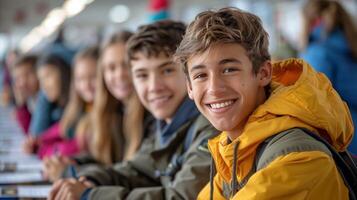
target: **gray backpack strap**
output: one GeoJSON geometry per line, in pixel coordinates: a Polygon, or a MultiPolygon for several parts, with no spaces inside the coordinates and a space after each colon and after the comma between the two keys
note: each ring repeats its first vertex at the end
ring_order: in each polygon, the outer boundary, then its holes
{"type": "MultiPolygon", "coordinates": [[[[274,135],[264,140],[259,146],[255,157],[255,161],[251,170],[248,174],[242,181],[238,183],[238,191],[243,188],[253,174],[260,170],[264,168],[277,158],[277,157],[287,155],[294,152],[319,151],[323,152],[332,157],[332,155],[328,148],[322,143],[312,137],[301,128],[293,128],[274,135]]],[[[226,198],[230,197],[229,195],[232,191],[230,184],[223,182],[223,193],[226,198]]]]}
{"type": "Polygon", "coordinates": [[[256,171],[260,170],[260,169],[264,168],[278,157],[281,156],[287,155],[294,152],[319,151],[323,152],[332,157],[332,155],[328,148],[322,143],[318,141],[309,135],[303,130],[299,128],[294,128],[282,132],[271,137],[266,140],[259,150],[256,156],[256,171]]]}
{"type": "Polygon", "coordinates": [[[255,160],[255,166],[252,168],[257,171],[265,167],[279,156],[286,155],[293,152],[316,151],[320,151],[325,153],[331,157],[334,161],[339,172],[345,184],[349,191],[349,198],[352,200],[356,200],[357,194],[357,169],[356,165],[354,161],[349,154],[349,152],[337,152],[332,145],[325,141],[323,138],[304,128],[294,128],[273,136],[265,140],[259,148],[255,160]]]}

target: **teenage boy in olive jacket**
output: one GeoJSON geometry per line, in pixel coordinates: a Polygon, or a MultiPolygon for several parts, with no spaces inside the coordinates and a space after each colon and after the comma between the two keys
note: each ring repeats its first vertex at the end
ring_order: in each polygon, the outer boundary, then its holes
{"type": "Polygon", "coordinates": [[[64,198],[81,199],[195,199],[198,193],[209,179],[210,156],[207,149],[207,140],[216,135],[217,131],[209,123],[198,111],[194,104],[187,96],[185,84],[185,75],[178,65],[173,62],[173,55],[182,38],[185,31],[185,25],[179,22],[167,21],[163,21],[140,27],[137,33],[128,41],[127,52],[128,61],[131,68],[134,86],[141,101],[157,120],[156,134],[153,134],[151,138],[146,139],[137,154],[130,160],[106,169],[98,169],[88,170],[80,174],[82,176],[79,180],[69,179],[57,181],[53,187],[49,199],[60,199],[64,198]]]}

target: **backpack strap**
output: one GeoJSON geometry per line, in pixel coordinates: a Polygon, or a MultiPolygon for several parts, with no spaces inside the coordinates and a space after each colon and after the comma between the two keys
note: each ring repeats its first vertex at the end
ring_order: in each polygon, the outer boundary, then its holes
{"type": "Polygon", "coordinates": [[[332,156],[341,176],[344,181],[345,184],[349,191],[349,196],[350,200],[356,200],[357,198],[357,166],[356,162],[352,157],[350,153],[346,150],[347,151],[340,152],[336,151],[334,147],[329,143],[321,137],[319,135],[315,134],[310,131],[306,129],[303,129],[306,134],[307,134],[316,140],[322,143],[329,149],[332,154],[332,156]]]}
{"type": "Polygon", "coordinates": [[[309,135],[303,130],[299,128],[293,128],[272,136],[265,141],[260,148],[256,156],[256,171],[258,171],[263,168],[264,168],[278,157],[289,154],[295,152],[318,151],[323,152],[332,157],[332,154],[328,148],[322,143],[316,140],[309,135]]]}
{"type": "MultiPolygon", "coordinates": [[[[242,181],[238,182],[238,191],[246,185],[252,175],[258,171],[264,168],[277,158],[277,157],[289,154],[294,152],[317,151],[322,151],[332,157],[331,153],[325,145],[317,141],[308,135],[304,133],[302,129],[297,128],[293,128],[276,134],[265,139],[258,147],[253,166],[248,174],[244,178],[242,181]]],[[[230,197],[228,193],[232,193],[232,187],[229,186],[231,185],[223,182],[223,191],[225,198],[230,197]]]]}
{"type": "MultiPolygon", "coordinates": [[[[296,152],[319,151],[325,153],[334,159],[337,168],[345,184],[349,191],[349,198],[352,200],[356,200],[357,182],[357,169],[356,164],[349,154],[348,152],[337,152],[331,145],[318,135],[305,128],[292,128],[269,137],[262,142],[258,147],[253,166],[251,170],[245,178],[238,184],[240,189],[245,186],[245,185],[253,174],[264,168],[277,158],[277,157],[287,155],[296,152]]],[[[232,191],[228,183],[223,182],[223,193],[228,193],[224,197],[229,197],[228,192],[232,191]]]]}
{"type": "Polygon", "coordinates": [[[303,128],[293,128],[272,136],[264,141],[259,148],[255,160],[255,172],[265,167],[278,157],[284,155],[294,152],[316,151],[320,151],[325,153],[334,159],[337,168],[345,184],[349,191],[349,196],[351,200],[356,200],[356,196],[355,191],[357,191],[357,179],[356,164],[348,152],[337,152],[332,145],[327,142],[323,138],[307,129],[303,128]]]}

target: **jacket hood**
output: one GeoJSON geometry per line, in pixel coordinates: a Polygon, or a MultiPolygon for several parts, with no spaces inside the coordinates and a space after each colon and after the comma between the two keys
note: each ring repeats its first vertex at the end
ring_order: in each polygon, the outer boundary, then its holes
{"type": "Polygon", "coordinates": [[[273,63],[273,78],[271,84],[271,94],[266,101],[255,110],[250,117],[241,135],[229,144],[227,141],[227,134],[224,132],[217,137],[209,141],[209,147],[215,162],[218,171],[227,182],[231,179],[230,167],[233,163],[234,151],[234,146],[238,143],[237,157],[238,167],[237,173],[239,181],[245,177],[251,168],[255,157],[256,150],[260,143],[269,137],[285,130],[296,127],[301,127],[306,128],[320,135],[326,139],[339,151],[345,150],[353,136],[353,125],[351,115],[346,103],[342,101],[337,92],[333,89],[331,84],[327,77],[321,73],[316,72],[309,64],[300,59],[289,59],[273,63]]]}

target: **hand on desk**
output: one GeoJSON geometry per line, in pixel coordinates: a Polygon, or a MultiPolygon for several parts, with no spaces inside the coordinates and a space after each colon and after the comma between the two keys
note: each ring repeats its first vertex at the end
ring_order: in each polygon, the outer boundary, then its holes
{"type": "Polygon", "coordinates": [[[79,200],[82,194],[87,188],[93,187],[95,186],[91,182],[86,180],[85,177],[80,177],[79,180],[74,178],[65,179],[61,179],[55,182],[52,187],[48,200],[64,200],[62,199],[71,200],[79,200]]]}
{"type": "Polygon", "coordinates": [[[54,182],[60,179],[65,169],[70,165],[72,165],[76,163],[68,157],[64,156],[52,155],[54,156],[46,157],[45,157],[43,161],[44,165],[44,177],[48,180],[52,182],[54,182]]]}
{"type": "Polygon", "coordinates": [[[24,152],[30,154],[35,153],[36,148],[38,144],[38,140],[36,138],[32,136],[28,136],[24,142],[22,146],[24,152]]]}

